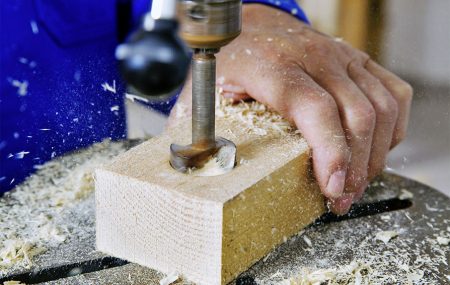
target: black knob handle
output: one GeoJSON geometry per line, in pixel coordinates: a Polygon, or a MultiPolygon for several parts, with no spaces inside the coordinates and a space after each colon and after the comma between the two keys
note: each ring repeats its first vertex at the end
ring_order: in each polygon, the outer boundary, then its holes
{"type": "Polygon", "coordinates": [[[176,21],[170,20],[155,20],[153,28],[149,31],[141,29],[133,34],[128,42],[120,45],[116,50],[116,56],[119,61],[121,71],[126,81],[137,90],[145,95],[152,96],[159,96],[171,93],[181,86],[185,80],[188,71],[190,60],[189,51],[181,40],[177,35],[177,31],[178,25],[176,21]]]}

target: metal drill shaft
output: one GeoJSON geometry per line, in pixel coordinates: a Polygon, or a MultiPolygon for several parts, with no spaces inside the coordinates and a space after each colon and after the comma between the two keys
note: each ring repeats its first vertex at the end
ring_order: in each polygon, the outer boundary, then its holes
{"type": "Polygon", "coordinates": [[[236,162],[236,145],[229,140],[219,137],[215,138],[215,96],[216,60],[214,55],[222,47],[230,42],[239,35],[241,28],[241,0],[183,0],[178,2],[178,13],[181,24],[180,35],[194,51],[192,62],[192,144],[188,145],[171,144],[171,150],[170,163],[173,168],[181,172],[197,173],[201,176],[218,175],[232,170],[236,162]]]}
{"type": "Polygon", "coordinates": [[[207,147],[215,144],[215,98],[216,60],[214,54],[217,51],[213,49],[207,49],[205,50],[195,50],[192,62],[192,144],[207,147]]]}

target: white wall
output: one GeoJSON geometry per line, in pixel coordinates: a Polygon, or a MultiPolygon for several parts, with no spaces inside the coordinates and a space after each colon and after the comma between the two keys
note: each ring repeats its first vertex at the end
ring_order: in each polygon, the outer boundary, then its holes
{"type": "Polygon", "coordinates": [[[399,74],[426,84],[450,85],[450,0],[388,0],[386,3],[386,22],[383,49],[383,64],[389,69],[399,74]]]}

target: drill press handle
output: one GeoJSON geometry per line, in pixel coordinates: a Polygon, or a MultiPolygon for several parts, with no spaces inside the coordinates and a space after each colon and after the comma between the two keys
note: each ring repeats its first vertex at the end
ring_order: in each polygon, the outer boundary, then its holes
{"type": "Polygon", "coordinates": [[[135,32],[126,43],[119,45],[116,50],[116,57],[119,62],[119,66],[126,81],[133,87],[144,95],[155,97],[166,97],[170,95],[183,84],[187,75],[190,61],[189,51],[177,34],[178,28],[178,24],[176,20],[176,0],[153,0],[151,13],[146,14],[142,28],[135,32]]]}

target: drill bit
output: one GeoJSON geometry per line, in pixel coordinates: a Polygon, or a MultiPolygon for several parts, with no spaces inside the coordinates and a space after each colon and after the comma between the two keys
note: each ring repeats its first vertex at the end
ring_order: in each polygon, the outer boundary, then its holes
{"type": "Polygon", "coordinates": [[[201,172],[202,176],[223,174],[227,172],[234,167],[236,159],[236,146],[230,141],[220,137],[215,138],[215,98],[216,64],[215,54],[219,49],[196,49],[192,59],[192,144],[186,146],[182,146],[174,144],[171,145],[171,158],[170,163],[177,171],[184,172],[201,169],[211,161],[211,169],[201,172]]]}
{"type": "Polygon", "coordinates": [[[216,61],[214,53],[218,51],[214,49],[197,49],[193,55],[192,64],[192,144],[197,145],[203,145],[206,147],[210,147],[214,145],[215,139],[215,99],[216,61]]]}
{"type": "Polygon", "coordinates": [[[192,144],[185,146],[171,144],[171,154],[170,163],[174,169],[183,172],[212,165],[215,170],[210,171],[211,175],[216,175],[230,171],[234,167],[236,159],[236,146],[231,141],[215,136],[215,98],[216,62],[215,55],[221,47],[227,44],[239,35],[241,28],[241,0],[202,0],[200,1],[179,1],[179,12],[181,24],[181,36],[195,52],[192,58],[192,144]]]}

